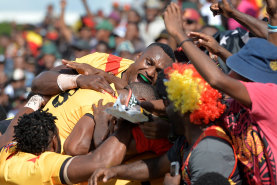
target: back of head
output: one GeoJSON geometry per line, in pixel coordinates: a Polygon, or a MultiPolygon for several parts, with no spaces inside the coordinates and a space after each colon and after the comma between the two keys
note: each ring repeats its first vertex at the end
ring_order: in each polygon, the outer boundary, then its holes
{"type": "Polygon", "coordinates": [[[157,95],[155,90],[154,87],[148,84],[139,82],[135,82],[131,83],[125,88],[130,89],[131,89],[133,94],[136,96],[134,97],[140,98],[138,99],[142,98],[146,100],[146,101],[155,100],[157,99],[157,95]]]}
{"type": "Polygon", "coordinates": [[[199,177],[197,181],[193,184],[196,185],[230,185],[230,184],[227,178],[226,178],[220,174],[219,173],[211,172],[209,173],[207,173],[199,177]]]}
{"type": "Polygon", "coordinates": [[[20,151],[34,154],[36,155],[46,151],[53,137],[59,133],[55,124],[56,117],[54,116],[50,113],[46,111],[40,110],[35,111],[29,114],[25,114],[21,117],[19,118],[17,126],[14,126],[14,137],[13,141],[17,142],[17,150],[20,151]]]}

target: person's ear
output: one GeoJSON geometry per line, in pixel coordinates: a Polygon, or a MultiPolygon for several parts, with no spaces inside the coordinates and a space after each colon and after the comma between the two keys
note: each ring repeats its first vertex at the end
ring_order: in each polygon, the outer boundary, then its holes
{"type": "Polygon", "coordinates": [[[141,52],[137,54],[135,58],[135,61],[139,59],[139,58],[142,54],[142,52],[141,52]]]}
{"type": "Polygon", "coordinates": [[[138,97],[137,99],[141,102],[147,101],[146,100],[146,99],[142,97],[138,97]]]}
{"type": "Polygon", "coordinates": [[[52,150],[55,152],[59,153],[60,147],[58,137],[55,135],[54,134],[52,141],[52,150]]]}

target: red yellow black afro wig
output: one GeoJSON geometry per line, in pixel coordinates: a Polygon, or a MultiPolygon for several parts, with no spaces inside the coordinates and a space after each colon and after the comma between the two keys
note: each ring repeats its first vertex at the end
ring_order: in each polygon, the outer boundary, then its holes
{"type": "Polygon", "coordinates": [[[180,112],[183,114],[187,112],[191,112],[190,117],[190,121],[195,124],[207,124],[216,119],[220,117],[223,113],[226,107],[225,105],[221,103],[222,95],[221,93],[211,87],[200,75],[196,70],[192,64],[186,64],[174,63],[172,67],[165,69],[165,73],[168,77],[168,81],[165,82],[165,86],[167,87],[167,91],[169,100],[173,102],[175,110],[180,112]]]}

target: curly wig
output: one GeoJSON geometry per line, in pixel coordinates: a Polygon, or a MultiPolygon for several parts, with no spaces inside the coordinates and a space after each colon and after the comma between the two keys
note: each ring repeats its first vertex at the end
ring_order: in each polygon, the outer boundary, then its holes
{"type": "Polygon", "coordinates": [[[179,111],[183,114],[187,112],[191,112],[190,117],[190,121],[195,124],[200,124],[204,123],[207,124],[216,119],[220,117],[223,113],[226,107],[225,105],[221,103],[222,95],[221,93],[211,87],[201,76],[196,70],[192,64],[186,64],[174,63],[172,67],[165,69],[165,73],[169,79],[165,83],[167,90],[169,100],[173,102],[175,111],[179,111]]]}
{"type": "Polygon", "coordinates": [[[36,111],[29,114],[25,114],[19,118],[18,123],[18,125],[14,126],[14,137],[13,141],[17,142],[17,150],[20,151],[34,154],[36,155],[46,151],[53,137],[53,136],[58,134],[57,128],[55,124],[55,120],[58,119],[50,113],[46,111],[40,109],[36,111]]]}

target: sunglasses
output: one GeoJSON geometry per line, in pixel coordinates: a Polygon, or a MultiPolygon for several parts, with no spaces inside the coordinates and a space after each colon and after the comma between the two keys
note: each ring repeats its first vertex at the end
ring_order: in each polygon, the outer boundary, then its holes
{"type": "Polygon", "coordinates": [[[196,21],[191,19],[187,19],[183,21],[187,22],[185,23],[189,25],[196,23],[196,21]]]}

